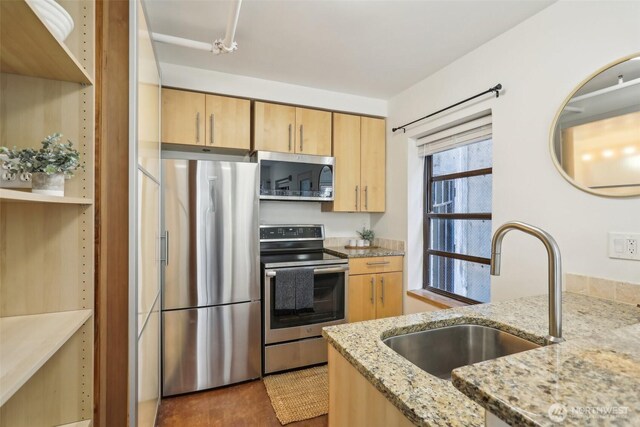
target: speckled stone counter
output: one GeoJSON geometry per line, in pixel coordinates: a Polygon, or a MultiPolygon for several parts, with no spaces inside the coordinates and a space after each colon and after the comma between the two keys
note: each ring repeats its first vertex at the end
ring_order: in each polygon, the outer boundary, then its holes
{"type": "MultiPolygon", "coordinates": [[[[396,353],[383,343],[382,339],[392,336],[456,324],[469,323],[494,327],[540,344],[545,344],[544,337],[547,333],[547,295],[541,295],[497,303],[472,306],[355,323],[324,328],[323,334],[329,343],[416,425],[425,426],[484,426],[484,409],[456,389],[451,382],[430,375],[396,353]]],[[[640,309],[630,305],[626,305],[566,292],[563,296],[564,322],[564,335],[567,340],[582,338],[594,334],[606,334],[615,329],[640,322],[640,309]]]]}
{"type": "Polygon", "coordinates": [[[640,426],[640,324],[600,333],[590,338],[574,340],[460,368],[453,371],[453,384],[466,395],[509,424],[521,426],[551,426],[560,421],[563,425],[617,425],[640,426]]]}
{"type": "Polygon", "coordinates": [[[382,248],[373,248],[351,249],[347,249],[343,247],[325,247],[324,249],[327,253],[343,258],[354,258],[373,257],[396,256],[403,256],[405,252],[397,250],[382,248]]]}

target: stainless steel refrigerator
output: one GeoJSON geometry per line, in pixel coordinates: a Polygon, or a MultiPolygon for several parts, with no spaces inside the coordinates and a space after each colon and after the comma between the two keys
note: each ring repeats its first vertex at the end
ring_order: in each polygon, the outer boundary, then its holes
{"type": "Polygon", "coordinates": [[[259,377],[261,373],[261,320],[259,258],[258,171],[257,164],[214,161],[164,159],[163,164],[163,219],[166,242],[166,248],[162,295],[162,357],[163,397],[221,386],[259,377]]]}

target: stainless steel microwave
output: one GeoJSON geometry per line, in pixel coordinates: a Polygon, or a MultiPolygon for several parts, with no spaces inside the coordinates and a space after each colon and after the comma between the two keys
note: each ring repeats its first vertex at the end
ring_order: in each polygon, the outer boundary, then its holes
{"type": "Polygon", "coordinates": [[[269,200],[316,201],[334,201],[334,177],[335,157],[259,151],[254,154],[254,160],[259,164],[260,178],[260,199],[269,200]]]}

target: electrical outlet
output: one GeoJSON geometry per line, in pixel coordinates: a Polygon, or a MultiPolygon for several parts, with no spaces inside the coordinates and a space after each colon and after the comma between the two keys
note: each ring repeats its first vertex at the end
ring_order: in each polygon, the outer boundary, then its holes
{"type": "Polygon", "coordinates": [[[632,260],[640,260],[639,244],[640,240],[640,233],[629,233],[609,232],[609,257],[612,258],[632,260]]]}

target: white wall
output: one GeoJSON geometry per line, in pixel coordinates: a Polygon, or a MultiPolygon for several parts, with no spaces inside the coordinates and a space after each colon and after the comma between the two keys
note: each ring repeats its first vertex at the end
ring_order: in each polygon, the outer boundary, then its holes
{"type": "MultiPolygon", "coordinates": [[[[293,104],[366,115],[387,116],[387,101],[278,82],[188,67],[161,62],[163,85],[193,90],[293,104]]],[[[370,227],[370,214],[360,213],[339,213],[321,212],[320,203],[308,202],[284,202],[262,201],[260,207],[260,220],[262,224],[272,223],[307,224],[316,223],[325,225],[325,234],[330,237],[350,237],[356,235],[355,231],[365,226],[370,227]]]]}
{"type": "MultiPolygon", "coordinates": [[[[413,138],[447,122],[489,108],[493,113],[494,152],[493,228],[509,220],[522,220],[542,227],[555,237],[562,250],[564,271],[640,284],[640,262],[608,259],[607,252],[607,231],[640,231],[640,199],[608,199],[581,192],[563,179],[553,165],[549,150],[549,137],[551,124],[564,99],[574,87],[594,71],[619,58],[640,51],[640,2],[580,2],[560,1],[391,99],[389,103],[387,164],[387,214],[372,216],[372,225],[377,233],[407,241],[406,278],[408,288],[420,288],[422,281],[422,229],[422,163],[418,157],[413,138]],[[392,135],[389,129],[489,88],[500,82],[505,89],[499,99],[489,98],[433,120],[425,121],[403,133],[392,135]]],[[[492,300],[501,300],[547,292],[546,253],[536,239],[513,232],[504,241],[502,276],[492,279],[492,300]]]]}
{"type": "Polygon", "coordinates": [[[319,202],[293,202],[271,201],[261,201],[260,206],[260,220],[261,224],[325,224],[325,235],[329,237],[352,237],[356,236],[356,230],[360,230],[363,227],[370,228],[370,214],[362,213],[339,213],[321,212],[319,202]]]}
{"type": "Polygon", "coordinates": [[[350,112],[368,115],[387,116],[387,100],[365,97],[273,81],[201,69],[166,63],[161,63],[163,85],[173,87],[270,101],[300,105],[345,112],[350,112]]]}

